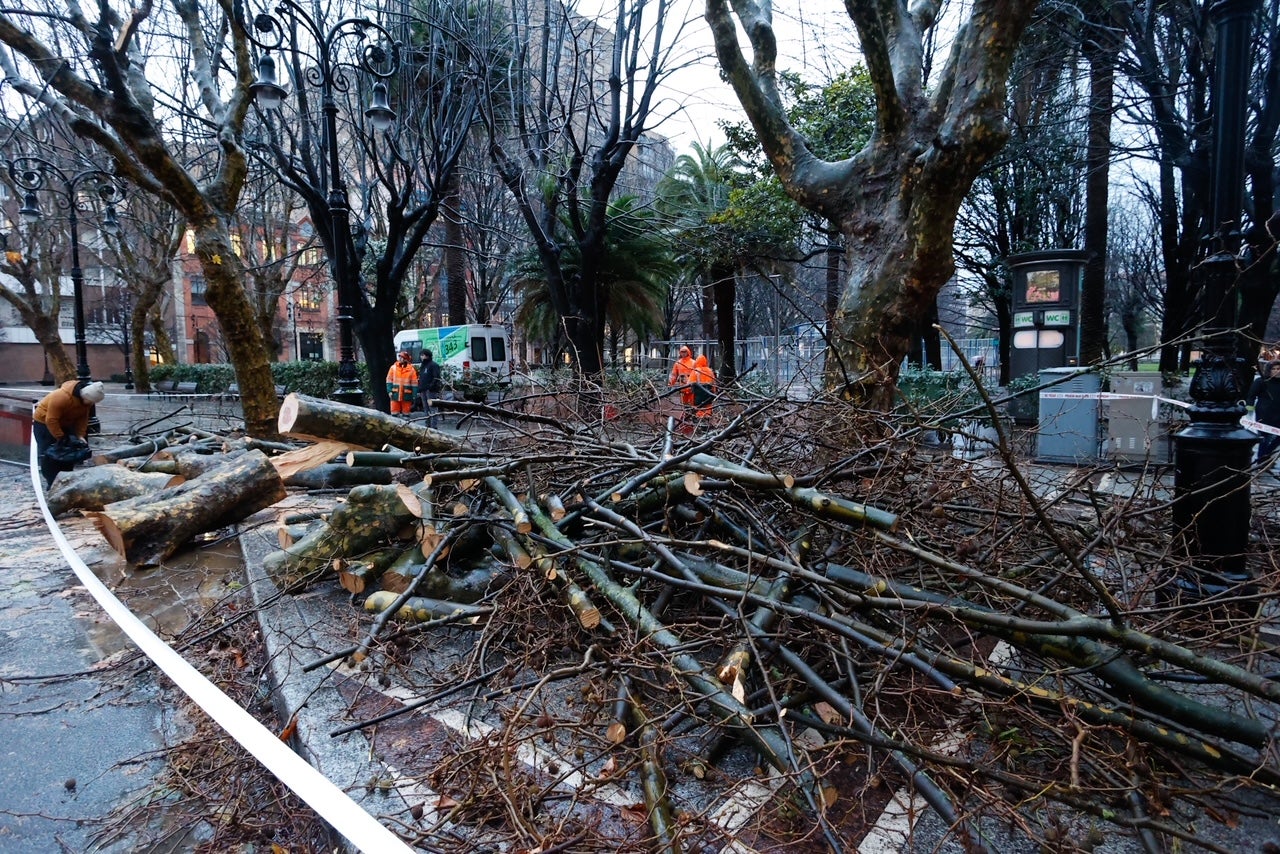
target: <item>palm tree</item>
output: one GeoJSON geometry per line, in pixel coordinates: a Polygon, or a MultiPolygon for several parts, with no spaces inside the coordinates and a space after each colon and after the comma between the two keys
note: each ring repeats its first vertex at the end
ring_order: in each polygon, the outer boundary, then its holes
{"type": "Polygon", "coordinates": [[[729,207],[735,180],[739,178],[737,157],[727,144],[712,149],[694,142],[692,154],[681,154],[657,186],[657,208],[667,219],[678,250],[678,259],[702,294],[702,321],[704,338],[717,337],[720,349],[719,379],[724,384],[736,378],[734,355],[736,332],[735,325],[736,277],[739,267],[734,228],[721,218],[729,207]]]}
{"type": "MultiPolygon", "coordinates": [[[[680,272],[654,210],[638,206],[637,197],[625,195],[609,204],[607,246],[599,276],[604,298],[603,311],[609,336],[613,342],[615,359],[622,337],[629,332],[642,339],[663,329],[663,309],[671,283],[680,272]]],[[[557,344],[565,340],[564,331],[552,304],[543,266],[536,252],[529,251],[516,260],[514,273],[519,301],[516,320],[529,334],[557,344]]],[[[566,275],[576,274],[581,264],[577,243],[568,243],[559,261],[566,275]]]]}

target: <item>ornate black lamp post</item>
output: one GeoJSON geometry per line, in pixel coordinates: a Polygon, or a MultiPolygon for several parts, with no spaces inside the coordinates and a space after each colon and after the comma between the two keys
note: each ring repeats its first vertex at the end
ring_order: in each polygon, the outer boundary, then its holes
{"type": "Polygon", "coordinates": [[[322,145],[328,169],[327,209],[329,217],[333,273],[338,289],[339,359],[338,385],[334,399],[360,406],[364,399],[356,367],[353,331],[353,310],[360,297],[357,286],[358,269],[350,251],[350,208],[338,152],[336,89],[343,92],[350,86],[343,69],[362,71],[375,77],[371,105],[364,113],[374,130],[388,130],[396,117],[388,104],[386,85],[382,81],[395,73],[399,65],[399,47],[387,30],[365,18],[343,18],[327,30],[293,0],[283,0],[275,6],[274,14],[262,13],[254,17],[252,41],[264,50],[258,65],[258,78],[250,89],[263,109],[277,109],[289,92],[278,83],[272,51],[280,49],[288,32],[296,49],[318,64],[307,68],[299,81],[319,88],[324,116],[322,145]],[[342,39],[350,37],[362,42],[372,34],[373,43],[362,45],[354,58],[345,61],[336,51],[342,39]],[[316,49],[311,54],[298,37],[300,28],[316,49]]]}
{"type": "Polygon", "coordinates": [[[119,228],[115,212],[115,202],[124,196],[113,175],[101,169],[88,169],[69,175],[52,163],[41,158],[29,156],[16,158],[8,163],[8,171],[13,182],[24,191],[23,202],[19,215],[29,223],[35,223],[43,217],[36,192],[45,188],[54,192],[57,204],[68,212],[72,267],[70,271],[73,283],[75,338],[77,357],[77,379],[87,380],[91,378],[88,362],[83,299],[83,272],[80,264],[79,247],[78,214],[82,207],[80,192],[83,185],[87,185],[100,197],[106,208],[101,227],[104,232],[115,233],[119,228]]]}
{"type": "MultiPolygon", "coordinates": [[[[77,380],[90,380],[91,374],[87,359],[87,345],[83,295],[83,276],[79,252],[78,213],[86,203],[80,198],[84,188],[97,195],[106,207],[100,227],[105,233],[116,233],[119,229],[115,211],[115,203],[123,197],[123,191],[114,176],[103,170],[92,168],[69,174],[43,158],[26,156],[9,161],[8,172],[15,185],[25,192],[19,215],[30,224],[43,218],[36,191],[47,189],[54,193],[56,204],[67,211],[70,238],[74,308],[75,343],[77,358],[77,380]]],[[[90,431],[97,432],[96,417],[91,420],[90,431]]]]}
{"type": "Polygon", "coordinates": [[[131,344],[130,337],[131,315],[131,300],[127,291],[124,296],[123,316],[124,366],[125,370],[124,375],[125,381],[124,390],[134,390],[134,379],[131,367],[131,344]]]}
{"type": "Polygon", "coordinates": [[[1213,92],[1212,213],[1209,254],[1192,272],[1202,291],[1205,314],[1203,354],[1191,383],[1190,425],[1175,437],[1175,501],[1173,507],[1174,530],[1185,553],[1192,557],[1192,569],[1175,580],[1180,593],[1193,601],[1233,591],[1246,592],[1249,579],[1245,561],[1250,521],[1249,467],[1256,436],[1239,426],[1248,379],[1243,358],[1238,355],[1236,336],[1229,331],[1237,328],[1237,282],[1241,272],[1236,256],[1242,244],[1241,221],[1243,209],[1245,111],[1249,86],[1251,31],[1257,0],[1216,0],[1209,11],[1216,27],[1215,80],[1213,92]]]}

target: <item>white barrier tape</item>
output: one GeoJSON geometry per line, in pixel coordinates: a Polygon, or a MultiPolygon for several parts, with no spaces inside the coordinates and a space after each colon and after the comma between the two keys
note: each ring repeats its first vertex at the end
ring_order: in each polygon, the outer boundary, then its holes
{"type": "Polygon", "coordinates": [[[337,786],[299,756],[286,744],[206,678],[144,624],[108,589],[78,556],[65,537],[49,511],[40,479],[36,443],[32,438],[30,460],[32,485],[48,528],[75,574],[106,612],[146,655],[206,713],[282,782],[308,804],[327,822],[361,851],[373,854],[414,851],[406,843],[379,822],[337,786]]]}
{"type": "Polygon", "coordinates": [[[1191,406],[1186,402],[1148,394],[1128,394],[1107,392],[1085,393],[1055,392],[1040,392],[1041,399],[1080,399],[1103,400],[1132,399],[1151,400],[1151,420],[1158,418],[1160,402],[1184,408],[1191,406]]]}
{"type": "MultiPolygon", "coordinates": [[[[1092,393],[1042,392],[1039,397],[1053,399],[1094,399],[1098,400],[1121,399],[1149,399],[1153,400],[1152,411],[1153,420],[1157,415],[1158,403],[1165,403],[1184,408],[1189,408],[1192,403],[1150,395],[1124,394],[1104,392],[1092,393]]],[[[1250,430],[1280,436],[1280,428],[1264,424],[1256,420],[1253,416],[1245,415],[1240,420],[1240,426],[1250,430]]]]}
{"type": "Polygon", "coordinates": [[[1247,429],[1257,432],[1261,432],[1280,436],[1280,428],[1258,422],[1253,416],[1245,416],[1241,418],[1240,424],[1247,429]]]}

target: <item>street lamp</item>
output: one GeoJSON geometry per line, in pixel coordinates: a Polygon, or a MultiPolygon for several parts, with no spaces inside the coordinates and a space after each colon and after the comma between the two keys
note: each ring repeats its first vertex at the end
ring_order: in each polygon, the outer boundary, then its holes
{"type": "Polygon", "coordinates": [[[131,343],[130,338],[131,316],[131,301],[129,293],[126,291],[124,298],[123,314],[124,366],[125,390],[134,390],[134,379],[131,367],[131,343]]]}
{"type": "Polygon", "coordinates": [[[364,399],[356,367],[353,331],[353,312],[359,298],[357,283],[358,270],[350,253],[350,207],[338,153],[336,89],[344,92],[349,84],[342,72],[346,67],[375,77],[371,106],[363,113],[374,130],[387,131],[396,117],[388,102],[385,79],[391,77],[399,67],[399,45],[383,27],[365,18],[344,18],[328,29],[292,0],[283,0],[274,7],[274,14],[260,13],[254,19],[250,39],[264,51],[258,63],[258,78],[250,88],[260,107],[267,110],[279,108],[289,91],[278,82],[275,61],[270,52],[280,50],[289,32],[295,51],[305,52],[297,37],[299,26],[315,44],[314,54],[308,56],[318,64],[299,76],[298,85],[309,84],[320,89],[324,119],[322,145],[329,172],[327,201],[333,270],[338,292],[339,358],[338,385],[334,399],[360,406],[364,399]],[[355,58],[343,59],[335,50],[344,37],[362,42],[371,34],[375,42],[361,46],[355,58]]]}
{"type": "Polygon", "coordinates": [[[1249,89],[1251,31],[1256,0],[1216,0],[1209,11],[1216,28],[1215,78],[1212,96],[1213,128],[1210,254],[1192,270],[1193,280],[1200,286],[1206,313],[1203,352],[1190,386],[1190,425],[1175,437],[1175,497],[1173,515],[1175,534],[1182,551],[1192,559],[1192,568],[1175,579],[1176,592],[1192,601],[1227,593],[1247,593],[1249,585],[1246,556],[1250,520],[1249,467],[1256,436],[1239,425],[1247,382],[1243,359],[1237,355],[1237,286],[1240,270],[1236,263],[1242,237],[1246,97],[1249,89]]]}
{"type": "Polygon", "coordinates": [[[20,216],[32,225],[43,217],[36,191],[47,189],[54,194],[56,204],[67,211],[70,236],[74,305],[75,342],[77,357],[77,380],[90,380],[91,374],[87,359],[87,344],[83,297],[83,272],[80,264],[78,222],[78,214],[83,204],[79,194],[83,185],[96,193],[106,208],[101,227],[105,230],[118,227],[115,212],[115,203],[123,197],[123,191],[112,174],[92,167],[70,175],[45,159],[33,156],[25,156],[8,161],[8,172],[15,185],[24,192],[20,216]]]}

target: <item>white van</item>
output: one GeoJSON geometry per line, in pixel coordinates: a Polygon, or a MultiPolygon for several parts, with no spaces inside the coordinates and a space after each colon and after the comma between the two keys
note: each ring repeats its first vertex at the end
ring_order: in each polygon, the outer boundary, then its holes
{"type": "Polygon", "coordinates": [[[407,351],[415,365],[420,364],[422,351],[428,348],[447,375],[452,367],[463,381],[470,381],[473,372],[486,374],[488,379],[503,383],[510,382],[512,370],[509,335],[504,326],[493,324],[464,324],[466,325],[403,330],[394,337],[395,352],[407,351]]]}

